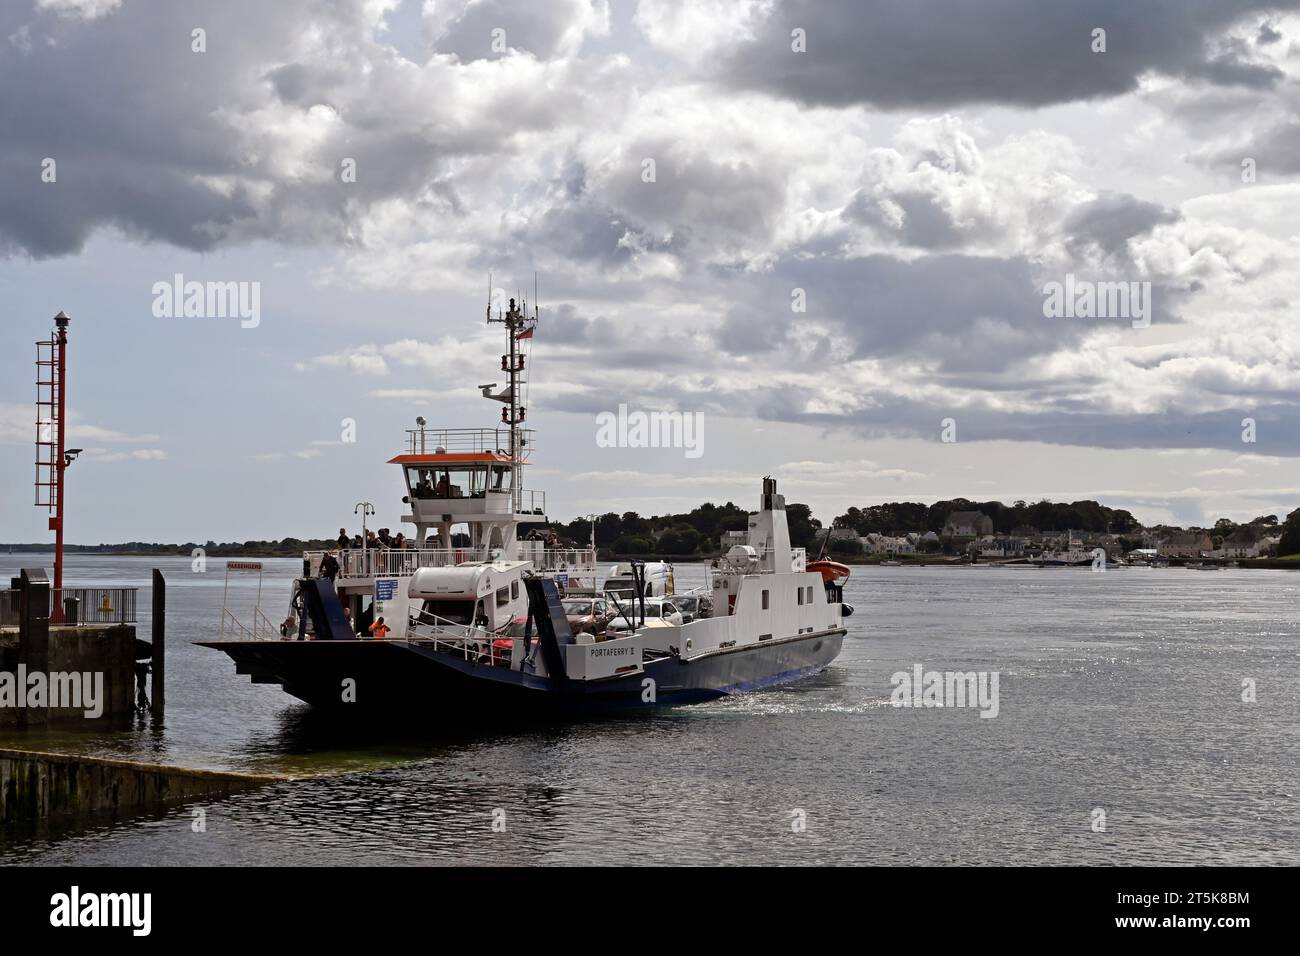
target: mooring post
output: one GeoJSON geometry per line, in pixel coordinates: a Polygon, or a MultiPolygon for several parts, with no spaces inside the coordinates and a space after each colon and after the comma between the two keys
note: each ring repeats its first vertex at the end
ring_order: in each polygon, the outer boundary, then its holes
{"type": "Polygon", "coordinates": [[[155,721],[162,721],[164,714],[165,704],[165,581],[160,569],[154,568],[152,578],[152,603],[151,626],[152,656],[151,668],[152,676],[152,716],[155,721]]]}
{"type": "MultiPolygon", "coordinates": [[[[38,673],[48,676],[49,646],[50,592],[49,580],[44,569],[21,569],[20,578],[20,620],[18,664],[27,674],[38,673]]],[[[18,723],[20,727],[45,726],[48,722],[48,707],[22,707],[18,711],[18,723]]],[[[26,694],[27,687],[18,687],[19,694],[26,694]]]]}

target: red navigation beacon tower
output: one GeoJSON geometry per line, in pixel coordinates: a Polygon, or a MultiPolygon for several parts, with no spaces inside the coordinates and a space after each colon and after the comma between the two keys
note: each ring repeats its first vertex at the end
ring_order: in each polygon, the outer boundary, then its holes
{"type": "Polygon", "coordinates": [[[49,530],[55,531],[55,551],[51,622],[59,623],[63,621],[62,583],[65,505],[65,469],[82,450],[65,448],[65,399],[67,328],[71,318],[61,311],[54,319],[55,327],[49,340],[36,342],[37,352],[37,419],[35,501],[36,507],[46,507],[50,513],[49,530]]]}

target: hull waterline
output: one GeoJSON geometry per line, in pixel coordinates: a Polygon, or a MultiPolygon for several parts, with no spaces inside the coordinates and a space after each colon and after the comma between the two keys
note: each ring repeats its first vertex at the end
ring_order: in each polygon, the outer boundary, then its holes
{"type": "Polygon", "coordinates": [[[401,641],[217,641],[197,643],[224,652],[236,662],[236,672],[250,676],[254,683],[279,683],[286,692],[320,709],[415,712],[452,711],[463,714],[539,713],[637,710],[702,701],[783,684],[813,676],[826,668],[840,653],[845,630],[836,630],[725,650],[684,661],[676,657],[645,662],[643,672],[598,681],[554,680],[466,659],[461,655],[433,649],[431,645],[401,641]]]}

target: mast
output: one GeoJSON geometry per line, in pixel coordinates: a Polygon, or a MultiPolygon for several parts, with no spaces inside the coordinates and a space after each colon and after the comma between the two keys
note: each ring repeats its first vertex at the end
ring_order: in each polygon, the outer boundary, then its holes
{"type": "Polygon", "coordinates": [[[506,326],[509,352],[502,356],[502,370],[508,374],[508,383],[505,395],[500,398],[506,406],[502,411],[502,422],[509,427],[508,451],[511,461],[512,491],[512,506],[514,513],[518,513],[521,506],[522,457],[525,443],[521,426],[526,419],[526,408],[521,402],[520,389],[525,380],[525,361],[519,343],[520,338],[530,337],[536,322],[536,311],[529,321],[526,302],[510,298],[508,310],[503,315],[499,310],[496,318],[492,317],[490,303],[487,317],[488,323],[497,322],[506,326]]]}

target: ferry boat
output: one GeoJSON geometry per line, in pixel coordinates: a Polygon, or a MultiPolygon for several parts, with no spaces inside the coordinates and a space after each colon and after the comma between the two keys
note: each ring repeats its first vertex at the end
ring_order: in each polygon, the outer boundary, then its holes
{"type": "Polygon", "coordinates": [[[524,488],[521,478],[535,444],[521,400],[526,361],[521,343],[529,340],[538,318],[511,300],[509,310],[487,320],[504,325],[510,346],[501,363],[508,384],[481,386],[484,397],[503,404],[501,427],[486,429],[429,429],[421,420],[390,463],[400,468],[418,549],[348,549],[304,554],[303,576],[294,582],[289,614],[278,628],[258,610],[250,626],[240,625],[226,609],[220,639],[195,643],[225,652],[254,683],[270,683],[319,708],[406,710],[443,708],[484,712],[642,708],[708,699],[793,681],[820,672],[839,655],[851,607],[843,602],[843,574],[809,567],[804,549],[791,546],[783,498],[772,478],[763,478],[759,510],[749,517],[746,544],[734,546],[710,569],[702,615],[680,625],[646,612],[646,600],[670,599],[672,572],[640,562],[614,567],[609,591],[600,590],[595,548],[559,548],[520,531],[546,522],[544,494],[524,488]],[[573,628],[563,600],[575,594],[600,595],[621,622],[596,634],[573,628]]]}
{"type": "Polygon", "coordinates": [[[1032,563],[1042,567],[1065,567],[1091,565],[1094,560],[1094,551],[1084,547],[1082,541],[1074,536],[1071,530],[1066,536],[1067,546],[1065,550],[1046,550],[1036,558],[1030,559],[1032,563]]]}

